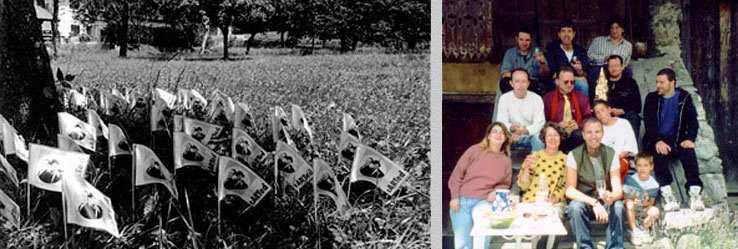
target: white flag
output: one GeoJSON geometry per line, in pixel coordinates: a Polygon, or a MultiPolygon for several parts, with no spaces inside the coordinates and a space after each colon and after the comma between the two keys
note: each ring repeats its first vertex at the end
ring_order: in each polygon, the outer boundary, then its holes
{"type": "Polygon", "coordinates": [[[134,161],[136,166],[135,177],[136,186],[157,183],[163,184],[170,192],[174,198],[178,197],[176,185],[172,176],[168,169],[164,165],[152,150],[145,146],[138,144],[133,145],[135,151],[134,155],[135,157],[134,161]]]}
{"type": "Polygon", "coordinates": [[[20,227],[20,209],[18,205],[4,192],[0,189],[0,214],[5,220],[11,224],[16,227],[20,227]]]}
{"type": "Polygon", "coordinates": [[[285,142],[290,145],[294,144],[287,131],[289,128],[289,123],[286,114],[282,108],[278,106],[275,106],[275,112],[271,119],[272,134],[273,140],[276,144],[279,141],[285,142]]]}
{"type": "Polygon", "coordinates": [[[109,139],[109,131],[108,127],[102,120],[95,110],[89,109],[87,111],[87,118],[88,122],[91,126],[95,128],[96,134],[98,136],[102,135],[105,139],[109,139]]]}
{"type": "Polygon", "coordinates": [[[0,155],[0,163],[1,169],[8,177],[14,184],[15,186],[19,186],[19,182],[15,168],[8,162],[4,156],[0,155]]]}
{"type": "Polygon", "coordinates": [[[190,95],[190,91],[183,89],[179,88],[181,89],[177,89],[176,101],[176,105],[179,105],[184,107],[185,109],[189,110],[191,107],[190,95]]]}
{"type": "Polygon", "coordinates": [[[339,146],[339,160],[344,161],[348,161],[349,163],[353,162],[354,158],[356,154],[356,149],[363,144],[355,137],[351,135],[346,131],[341,131],[339,146]]]}
{"type": "Polygon", "coordinates": [[[291,145],[278,141],[275,152],[274,163],[275,179],[277,179],[278,175],[282,175],[286,183],[298,189],[305,183],[310,180],[310,172],[312,168],[299,154],[291,145]]]}
{"type": "Polygon", "coordinates": [[[210,144],[211,140],[219,135],[223,128],[223,127],[198,120],[185,117],[183,119],[184,132],[199,142],[206,145],[210,144]]]}
{"type": "Polygon", "coordinates": [[[64,177],[62,186],[64,201],[64,205],[66,205],[66,218],[69,223],[76,224],[81,226],[93,228],[105,231],[116,237],[120,237],[115,218],[115,213],[112,207],[110,199],[88,182],[82,177],[75,175],[71,175],[68,177],[64,177]]]}
{"type": "Polygon", "coordinates": [[[71,91],[70,100],[69,99],[71,108],[72,107],[81,108],[86,108],[87,106],[87,97],[83,94],[75,90],[69,90],[71,91]]]}
{"type": "Polygon", "coordinates": [[[311,142],[313,141],[313,132],[311,127],[302,110],[299,106],[292,104],[291,107],[292,121],[292,125],[294,129],[299,129],[303,130],[307,133],[309,137],[311,142]]]}
{"type": "Polygon", "coordinates": [[[62,150],[69,151],[77,152],[81,153],[85,153],[75,142],[75,141],[70,138],[60,134],[57,134],[58,148],[62,150]]]}
{"type": "Polygon", "coordinates": [[[185,117],[181,115],[175,115],[177,114],[173,115],[173,132],[183,132],[185,131],[184,126],[184,119],[185,117]]]}
{"type": "Polygon", "coordinates": [[[72,139],[76,143],[82,147],[90,150],[95,152],[96,143],[95,128],[87,123],[80,120],[74,116],[68,113],[64,112],[58,112],[58,118],[60,133],[72,139]]]}
{"type": "Polygon", "coordinates": [[[246,129],[255,127],[254,123],[253,114],[251,108],[246,103],[239,102],[236,106],[234,124],[233,124],[235,128],[246,129]]]}
{"type": "Polygon", "coordinates": [[[199,103],[203,109],[206,105],[207,107],[208,102],[199,92],[194,89],[191,89],[190,92],[190,96],[192,100],[192,102],[196,104],[199,103]]]}
{"type": "Polygon", "coordinates": [[[234,195],[239,197],[244,200],[247,204],[246,210],[257,205],[264,196],[272,190],[270,185],[250,169],[244,165],[233,159],[228,157],[221,157],[219,165],[218,182],[218,200],[222,200],[227,195],[234,195]]]}
{"type": "Polygon", "coordinates": [[[153,93],[155,100],[153,105],[151,105],[150,117],[150,121],[151,131],[166,130],[167,128],[165,121],[165,117],[164,110],[173,110],[176,99],[176,96],[160,88],[156,88],[153,93]]]}
{"type": "Polygon", "coordinates": [[[344,216],[350,207],[346,195],[335,176],[333,171],[324,160],[317,159],[313,161],[314,167],[313,185],[315,190],[314,193],[314,199],[316,203],[319,198],[319,195],[324,195],[330,197],[336,205],[338,211],[344,216]]]}
{"type": "Polygon", "coordinates": [[[89,161],[89,155],[81,153],[66,151],[51,147],[32,143],[30,146],[30,158],[28,166],[28,180],[30,184],[42,189],[59,192],[61,191],[61,179],[68,175],[77,175],[84,177],[89,161]]]}
{"type": "Polygon", "coordinates": [[[232,154],[234,158],[249,165],[253,167],[254,166],[254,162],[266,155],[266,151],[259,145],[258,145],[254,139],[243,130],[234,127],[233,131],[232,154]]]}
{"type": "Polygon", "coordinates": [[[391,196],[406,179],[409,176],[407,172],[398,165],[380,153],[367,146],[359,146],[356,151],[356,155],[352,165],[350,181],[353,182],[361,180],[371,182],[391,196]]]}
{"type": "Polygon", "coordinates": [[[347,132],[358,139],[361,140],[362,138],[359,132],[358,126],[356,125],[355,121],[351,115],[344,112],[343,117],[343,128],[342,130],[347,132]]]}
{"type": "Polygon", "coordinates": [[[209,171],[215,171],[218,161],[219,155],[214,152],[190,136],[182,132],[174,132],[174,161],[175,165],[174,168],[177,169],[188,166],[197,166],[209,171]]]}
{"type": "Polygon", "coordinates": [[[109,157],[120,155],[131,155],[131,150],[130,143],[128,139],[122,129],[118,126],[114,124],[110,124],[109,130],[110,138],[108,142],[109,157]]]}
{"type": "Polygon", "coordinates": [[[22,136],[18,134],[14,127],[10,125],[7,121],[4,121],[2,125],[3,142],[4,146],[4,151],[6,155],[14,154],[20,159],[28,163],[29,154],[25,141],[22,136]]]}

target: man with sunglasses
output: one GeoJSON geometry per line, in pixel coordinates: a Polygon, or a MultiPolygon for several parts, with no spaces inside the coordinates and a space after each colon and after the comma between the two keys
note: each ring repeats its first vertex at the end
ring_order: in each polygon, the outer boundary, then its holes
{"type": "Polygon", "coordinates": [[[546,121],[557,122],[567,133],[567,138],[562,141],[561,150],[566,153],[583,143],[581,132],[582,122],[591,116],[591,112],[589,100],[582,92],[574,89],[575,79],[575,73],[573,68],[567,66],[563,66],[558,70],[556,82],[557,88],[547,93],[543,98],[545,115],[546,121]]]}

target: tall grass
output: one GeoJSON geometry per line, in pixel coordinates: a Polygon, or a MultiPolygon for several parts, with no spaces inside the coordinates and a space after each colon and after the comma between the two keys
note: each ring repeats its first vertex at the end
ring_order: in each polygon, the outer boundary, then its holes
{"type": "MultiPolygon", "coordinates": [[[[314,143],[310,144],[299,134],[294,134],[305,159],[322,158],[332,166],[345,191],[349,188],[348,178],[350,165],[339,162],[337,153],[342,111],[353,115],[367,144],[390,158],[410,173],[410,177],[399,191],[391,196],[365,182],[352,183],[349,195],[352,208],[346,217],[336,214],[334,204],[323,196],[314,207],[312,185],[306,184],[303,188],[270,194],[257,206],[245,211],[243,202],[234,198],[224,199],[221,214],[223,229],[222,242],[217,232],[217,218],[214,174],[186,168],[178,170],[176,176],[180,191],[187,190],[190,203],[189,211],[182,196],[170,206],[168,193],[158,186],[137,187],[136,218],[130,211],[130,161],[120,157],[114,160],[112,172],[108,171],[104,150],[94,154],[93,184],[113,199],[123,238],[113,239],[102,232],[72,226],[70,239],[65,239],[61,228],[58,195],[34,189],[33,196],[39,196],[33,218],[18,230],[4,228],[0,241],[9,247],[54,248],[61,246],[76,248],[213,248],[221,247],[240,248],[427,248],[430,244],[429,234],[430,206],[428,191],[430,186],[429,65],[428,54],[362,54],[297,56],[281,55],[273,50],[251,53],[256,54],[237,61],[151,60],[140,58],[151,55],[146,52],[133,53],[132,59],[120,59],[111,51],[101,51],[87,47],[62,50],[60,57],[52,61],[52,67],[77,76],[73,84],[87,87],[93,91],[130,88],[145,95],[151,85],[173,91],[177,88],[195,88],[206,96],[215,89],[253,107],[257,129],[250,131],[267,150],[272,150],[269,119],[273,106],[281,106],[289,111],[289,103],[300,105],[315,131],[314,143]]],[[[151,146],[166,163],[171,161],[171,136],[165,132],[148,132],[148,117],[144,107],[123,115],[102,116],[106,122],[119,124],[128,132],[133,142],[151,146]]],[[[255,171],[269,182],[273,180],[272,161],[266,160],[259,165],[254,165],[255,171]]],[[[25,190],[18,190],[16,201],[25,208],[25,190]]],[[[178,58],[194,58],[188,55],[178,58]]]]}

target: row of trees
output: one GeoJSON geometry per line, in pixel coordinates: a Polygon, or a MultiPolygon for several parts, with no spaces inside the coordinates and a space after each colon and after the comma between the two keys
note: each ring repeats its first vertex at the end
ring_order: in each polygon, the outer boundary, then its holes
{"type": "Polygon", "coordinates": [[[120,56],[126,57],[129,43],[138,43],[141,36],[149,37],[164,32],[169,41],[156,46],[166,49],[176,49],[189,48],[199,45],[204,49],[210,27],[218,28],[224,36],[224,58],[228,58],[228,45],[229,27],[236,31],[250,35],[246,42],[247,48],[251,46],[256,34],[268,31],[277,31],[280,35],[280,43],[282,47],[295,47],[299,39],[311,38],[314,48],[315,40],[339,40],[341,52],[356,50],[359,42],[402,50],[416,50],[419,45],[430,41],[430,0],[425,0],[70,0],[71,8],[78,10],[78,18],[87,23],[102,21],[108,24],[103,36],[106,42],[120,45],[120,56]],[[131,27],[146,21],[162,22],[166,24],[166,30],[151,29],[143,34],[132,32],[131,27]]]}

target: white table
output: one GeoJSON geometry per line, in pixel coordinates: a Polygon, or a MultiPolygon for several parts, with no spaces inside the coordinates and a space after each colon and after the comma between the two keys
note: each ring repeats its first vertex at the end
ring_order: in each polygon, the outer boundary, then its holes
{"type": "MultiPolygon", "coordinates": [[[[554,212],[543,219],[535,221],[533,218],[526,218],[519,216],[513,221],[509,228],[503,229],[494,229],[490,227],[490,221],[484,217],[485,212],[491,212],[490,206],[486,205],[479,205],[472,211],[472,216],[474,224],[470,234],[473,236],[500,236],[507,240],[515,240],[517,249],[522,248],[521,242],[523,239],[528,240],[537,241],[542,236],[548,236],[547,248],[553,248],[554,236],[560,236],[567,235],[566,229],[556,213],[554,212]]],[[[525,204],[517,204],[520,205],[527,205],[525,204]]]]}

